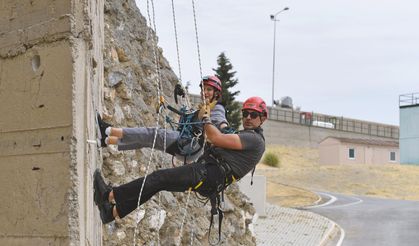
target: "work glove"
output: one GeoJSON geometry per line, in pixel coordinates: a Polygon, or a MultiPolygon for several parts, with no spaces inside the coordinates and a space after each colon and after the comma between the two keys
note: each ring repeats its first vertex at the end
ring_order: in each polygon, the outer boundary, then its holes
{"type": "Polygon", "coordinates": [[[199,120],[205,122],[203,123],[208,123],[212,122],[210,120],[211,109],[213,109],[217,103],[217,101],[213,101],[215,102],[204,104],[206,103],[202,103],[199,105],[199,109],[198,118],[199,120]]]}

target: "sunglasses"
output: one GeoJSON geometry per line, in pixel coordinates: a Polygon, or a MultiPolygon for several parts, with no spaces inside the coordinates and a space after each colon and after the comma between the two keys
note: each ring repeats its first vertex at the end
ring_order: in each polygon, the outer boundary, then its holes
{"type": "Polygon", "coordinates": [[[250,111],[243,110],[242,113],[243,118],[247,118],[250,114],[250,118],[253,119],[255,119],[260,116],[260,113],[258,112],[253,111],[249,112],[250,111]]]}

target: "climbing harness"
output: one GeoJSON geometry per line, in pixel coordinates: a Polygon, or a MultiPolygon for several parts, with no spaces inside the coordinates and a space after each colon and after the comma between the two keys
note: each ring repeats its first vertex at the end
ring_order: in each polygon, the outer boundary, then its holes
{"type": "MultiPolygon", "coordinates": [[[[221,183],[216,183],[214,188],[214,184],[207,186],[202,186],[203,181],[199,182],[198,185],[193,189],[197,192],[195,194],[201,195],[202,197],[197,196],[199,201],[205,204],[209,201],[211,205],[211,211],[210,224],[208,234],[208,242],[212,245],[218,244],[221,240],[221,233],[223,216],[223,212],[221,208],[221,204],[224,203],[224,190],[231,184],[237,181],[236,175],[233,172],[230,166],[224,159],[220,157],[213,151],[213,147],[210,147],[205,153],[198,161],[206,165],[216,165],[219,169],[221,173],[221,183]],[[218,241],[215,243],[211,241],[211,231],[213,224],[215,215],[218,215],[218,241]]],[[[204,177],[205,180],[208,177],[204,177]]]]}

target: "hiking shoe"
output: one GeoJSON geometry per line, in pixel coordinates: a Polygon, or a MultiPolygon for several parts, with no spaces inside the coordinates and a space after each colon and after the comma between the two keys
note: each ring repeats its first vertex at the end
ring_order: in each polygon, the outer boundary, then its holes
{"type": "Polygon", "coordinates": [[[106,147],[107,145],[105,141],[106,137],[106,133],[105,132],[107,128],[112,126],[112,125],[102,120],[102,119],[99,113],[97,113],[97,123],[99,127],[100,131],[100,136],[97,137],[100,139],[100,143],[101,147],[106,147]]]}
{"type": "Polygon", "coordinates": [[[106,185],[102,177],[99,169],[96,169],[94,173],[94,201],[97,206],[99,206],[99,210],[100,208],[100,206],[107,202],[109,203],[108,198],[110,193],[112,189],[110,185],[106,185]]]}
{"type": "Polygon", "coordinates": [[[106,224],[111,222],[115,219],[113,215],[113,207],[116,206],[108,201],[106,201],[99,205],[98,206],[100,213],[101,220],[103,224],[106,224]]]}

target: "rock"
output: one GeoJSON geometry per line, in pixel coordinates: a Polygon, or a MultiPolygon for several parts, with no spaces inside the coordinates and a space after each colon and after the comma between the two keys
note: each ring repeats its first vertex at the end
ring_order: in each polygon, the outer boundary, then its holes
{"type": "Polygon", "coordinates": [[[110,87],[113,87],[117,85],[122,82],[125,76],[123,73],[118,71],[113,71],[115,72],[110,72],[108,75],[108,82],[110,87]]]}
{"type": "Polygon", "coordinates": [[[112,60],[112,61],[116,62],[120,61],[119,60],[117,51],[113,46],[110,51],[110,56],[112,60]]]}
{"type": "Polygon", "coordinates": [[[124,114],[120,106],[118,105],[120,104],[115,104],[115,108],[114,117],[115,122],[119,125],[121,125],[122,122],[124,118],[124,114]]]}
{"type": "Polygon", "coordinates": [[[118,58],[120,62],[126,62],[130,60],[126,55],[124,50],[121,48],[117,47],[116,50],[118,58]]]}
{"type": "Polygon", "coordinates": [[[126,238],[126,233],[124,231],[120,230],[119,229],[116,233],[117,238],[120,240],[122,240],[126,238]]]}
{"type": "Polygon", "coordinates": [[[123,176],[125,173],[125,168],[123,164],[121,163],[123,162],[118,161],[114,161],[113,164],[113,171],[115,174],[115,175],[119,176],[123,176]]]}

